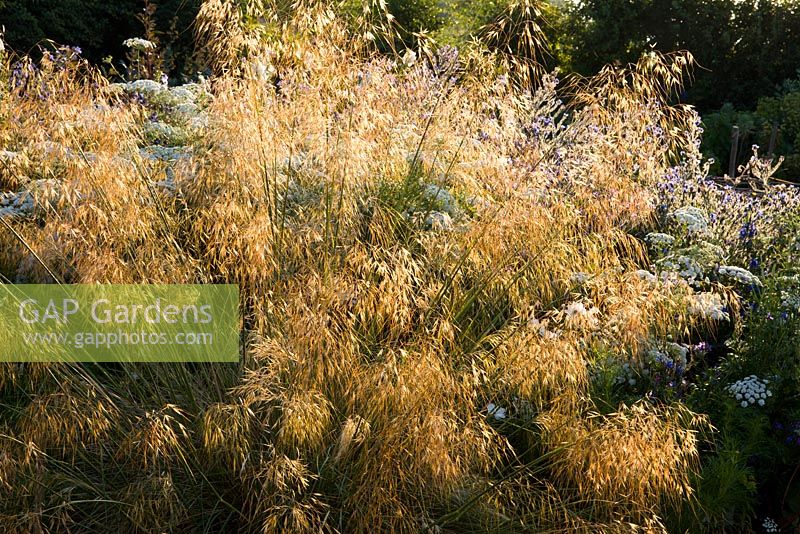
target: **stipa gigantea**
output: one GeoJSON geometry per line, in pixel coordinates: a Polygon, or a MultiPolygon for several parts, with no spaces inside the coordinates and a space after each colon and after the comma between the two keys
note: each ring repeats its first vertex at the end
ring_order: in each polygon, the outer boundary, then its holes
{"type": "Polygon", "coordinates": [[[229,465],[232,470],[237,471],[244,465],[250,455],[256,433],[256,423],[254,413],[243,403],[232,404],[214,403],[206,408],[202,421],[202,440],[203,446],[212,460],[221,460],[225,465],[229,465]]]}
{"type": "Polygon", "coordinates": [[[594,77],[587,80],[574,80],[573,91],[577,101],[599,119],[599,124],[609,124],[609,120],[614,121],[623,116],[636,119],[632,126],[641,132],[648,126],[658,126],[662,131],[665,150],[659,151],[662,161],[674,162],[680,158],[680,151],[691,148],[692,143],[684,134],[693,130],[689,125],[695,120],[692,110],[686,105],[671,105],[673,99],[684,85],[687,78],[691,76],[695,62],[692,54],[687,51],[665,54],[652,51],[643,56],[637,63],[624,67],[606,66],[594,77]]]}
{"type": "Polygon", "coordinates": [[[120,412],[118,407],[101,391],[89,384],[61,378],[62,381],[54,391],[40,395],[24,409],[17,423],[18,432],[44,450],[55,450],[66,456],[76,453],[81,448],[81,444],[98,443],[107,438],[120,422],[120,412]]]}
{"type": "Polygon", "coordinates": [[[531,87],[543,72],[543,65],[548,44],[543,28],[544,3],[539,0],[515,0],[508,3],[501,14],[493,21],[480,29],[476,38],[491,50],[497,52],[505,65],[514,74],[521,86],[531,87]]]}
{"type": "MultiPolygon", "coordinates": [[[[188,516],[208,530],[223,524],[264,531],[342,529],[418,530],[436,523],[496,527],[536,524],[540,528],[610,529],[634,520],[645,528],[663,500],[687,499],[686,481],[673,469],[660,477],[641,465],[613,465],[592,446],[594,436],[608,448],[640,452],[642,462],[658,452],[677,462],[675,469],[693,470],[696,446],[684,432],[691,424],[652,406],[593,417],[585,368],[597,346],[635,355],[641,339],[686,328],[680,290],[649,286],[626,271],[645,264],[644,251],[627,233],[650,223],[653,199],[646,186],[664,170],[663,143],[644,138],[646,124],[671,118],[670,111],[647,109],[646,95],[663,98],[663,89],[631,88],[624,76],[599,77],[571,110],[557,102],[555,82],[542,80],[540,92],[521,91],[495,75],[492,60],[479,50],[467,51],[449,71],[430,59],[399,67],[390,59],[369,56],[373,45],[350,43],[345,21],[320,3],[302,5],[250,26],[268,4],[208,1],[197,24],[204,36],[229,34],[210,48],[222,77],[216,78],[207,127],[188,162],[175,169],[176,197],[149,188],[160,169],[136,157],[144,111],[123,100],[81,116],[98,98],[81,83],[54,78],[66,91],[58,105],[49,107],[17,91],[9,101],[45,119],[0,125],[1,135],[27,147],[49,137],[84,155],[72,161],[65,150],[31,149],[25,169],[38,168],[60,186],[55,198],[40,194],[37,219],[12,223],[44,264],[60,277],[87,282],[224,282],[240,284],[249,354],[241,366],[134,366],[91,368],[102,413],[87,394],[62,394],[46,376],[9,369],[5,387],[22,389],[16,435],[58,457],[47,469],[82,481],[92,497],[67,496],[69,515],[121,528],[179,529],[188,516]],[[598,328],[566,327],[564,308],[573,301],[598,310],[598,328]],[[455,222],[451,228],[426,228],[414,220],[445,208],[445,193],[455,222]],[[125,501],[115,519],[85,501],[99,497],[125,501]],[[488,401],[508,403],[508,420],[491,419],[485,407],[488,401]],[[635,174],[628,150],[638,146],[645,164],[635,174]],[[659,438],[662,447],[649,446],[635,436],[644,430],[659,438]],[[562,333],[558,339],[542,335],[533,318],[562,333]],[[579,288],[570,279],[577,270],[590,275],[579,288]],[[142,474],[133,481],[123,477],[127,466],[142,474]],[[76,443],[90,444],[72,455],[76,443]],[[436,189],[434,202],[423,195],[436,189]]],[[[537,56],[535,3],[517,2],[507,15],[524,21],[522,76],[537,56]]],[[[29,502],[7,501],[14,521],[47,519],[29,502]]],[[[32,253],[20,244],[1,259],[10,275],[32,253]]],[[[510,19],[494,36],[496,46],[515,53],[510,19]]],[[[52,375],[57,383],[87,377],[75,366],[52,375]]],[[[21,269],[32,280],[46,280],[47,272],[36,262],[21,269]]],[[[645,64],[636,76],[676,75],[645,64]]],[[[25,468],[20,449],[7,469],[25,468]]],[[[50,480],[33,468],[29,481],[50,480]]]]}
{"type": "Polygon", "coordinates": [[[497,393],[504,390],[503,397],[509,399],[515,395],[531,403],[539,410],[543,410],[554,402],[565,404],[570,402],[575,403],[580,396],[587,384],[586,362],[571,339],[541,339],[541,334],[537,331],[531,331],[526,328],[527,332],[511,336],[507,342],[498,347],[495,358],[488,369],[492,381],[504,389],[494,388],[497,393]]]}
{"type": "Polygon", "coordinates": [[[608,519],[630,516],[638,518],[662,512],[665,506],[679,507],[693,494],[689,476],[696,468],[699,457],[698,431],[707,428],[708,422],[704,417],[695,415],[682,406],[662,408],[658,411],[640,402],[607,417],[593,417],[581,422],[568,423],[563,418],[570,415],[559,414],[557,409],[541,415],[540,420],[545,430],[545,440],[557,448],[563,443],[554,465],[557,478],[575,483],[579,496],[598,499],[595,514],[607,514],[608,519]]]}
{"type": "Polygon", "coordinates": [[[358,415],[355,415],[347,418],[342,426],[340,434],[333,457],[337,463],[349,458],[356,448],[365,442],[369,436],[371,431],[371,427],[367,421],[358,415]]]}
{"type": "Polygon", "coordinates": [[[166,464],[176,460],[185,463],[185,458],[189,437],[186,425],[186,416],[179,407],[172,405],[167,405],[158,410],[146,413],[135,422],[132,430],[121,442],[116,455],[118,461],[129,461],[142,469],[162,467],[166,464]]]}
{"type": "Polygon", "coordinates": [[[283,402],[281,408],[281,415],[278,425],[275,444],[277,450],[289,453],[296,451],[318,452],[322,446],[326,444],[325,440],[328,436],[331,416],[331,407],[329,401],[323,396],[311,390],[290,394],[283,402]]]}
{"type": "Polygon", "coordinates": [[[295,532],[318,532],[324,528],[328,507],[312,490],[315,477],[302,460],[276,454],[257,463],[258,467],[252,467],[243,474],[244,482],[247,488],[247,497],[244,503],[250,529],[266,533],[290,531],[295,532]]]}
{"type": "Polygon", "coordinates": [[[129,521],[128,528],[149,531],[169,531],[180,528],[185,523],[189,513],[179,494],[172,476],[169,472],[145,471],[145,476],[135,479],[121,490],[119,500],[127,506],[122,507],[125,518],[129,521]]]}

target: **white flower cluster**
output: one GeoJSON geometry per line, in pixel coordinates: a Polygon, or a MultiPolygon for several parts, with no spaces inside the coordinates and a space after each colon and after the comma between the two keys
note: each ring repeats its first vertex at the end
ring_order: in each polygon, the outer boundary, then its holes
{"type": "Polygon", "coordinates": [[[780,276],[777,279],[780,284],[780,290],[781,308],[788,311],[800,311],[800,275],[795,274],[788,276],[780,276]]]}
{"type": "Polygon", "coordinates": [[[552,331],[547,328],[548,320],[540,321],[535,317],[531,317],[528,321],[528,328],[537,332],[539,336],[545,339],[555,339],[559,337],[561,333],[552,331]]]}
{"type": "Polygon", "coordinates": [[[720,321],[725,321],[729,319],[728,315],[724,310],[724,305],[720,295],[712,292],[702,292],[693,294],[689,303],[689,313],[694,316],[698,316],[702,318],[720,321]]]}
{"type": "Polygon", "coordinates": [[[192,152],[191,147],[169,147],[158,145],[149,145],[141,148],[139,150],[140,155],[143,159],[151,161],[166,161],[170,162],[190,159],[192,156],[192,152]]]}
{"type": "Polygon", "coordinates": [[[751,286],[761,286],[762,284],[759,278],[747,270],[736,266],[731,266],[723,265],[719,267],[718,271],[720,275],[729,277],[744,285],[751,286]]]}
{"type": "Polygon", "coordinates": [[[265,63],[259,60],[252,60],[249,65],[250,74],[253,79],[262,81],[271,80],[277,72],[274,66],[269,62],[265,63]]]}
{"type": "Polygon", "coordinates": [[[727,389],[732,396],[744,407],[756,404],[760,406],[764,406],[766,399],[772,396],[772,392],[767,387],[770,381],[766,379],[762,380],[755,375],[751,375],[728,386],[727,389]]]}
{"type": "Polygon", "coordinates": [[[687,206],[675,210],[671,215],[677,222],[685,226],[689,233],[696,234],[704,232],[708,229],[709,223],[709,219],[708,215],[703,209],[691,206],[687,206]]]}
{"type": "Polygon", "coordinates": [[[645,241],[653,246],[660,247],[668,247],[674,243],[676,239],[671,235],[664,233],[655,232],[645,235],[645,241]]]}
{"type": "Polygon", "coordinates": [[[662,267],[667,270],[677,272],[679,276],[689,282],[693,282],[703,278],[704,272],[703,267],[692,257],[681,255],[676,260],[666,259],[660,262],[662,267]]]}
{"type": "Polygon", "coordinates": [[[680,256],[678,259],[678,264],[680,268],[678,272],[681,277],[689,281],[691,281],[703,277],[703,268],[695,259],[687,256],[680,256]]]}
{"type": "Polygon", "coordinates": [[[593,307],[587,309],[583,303],[579,302],[573,302],[568,304],[564,311],[566,323],[571,326],[586,327],[590,329],[598,328],[599,322],[596,316],[600,313],[600,309],[593,307]]]}
{"type": "Polygon", "coordinates": [[[201,109],[202,105],[210,99],[210,95],[203,85],[192,83],[170,87],[163,83],[148,79],[139,79],[132,82],[111,84],[113,88],[120,90],[130,95],[140,95],[145,98],[149,107],[168,109],[175,112],[179,118],[185,121],[204,116],[201,109]]]}
{"type": "Polygon", "coordinates": [[[156,142],[166,144],[172,146],[184,145],[188,144],[187,133],[182,128],[174,126],[164,122],[159,121],[157,122],[147,122],[144,124],[143,131],[146,139],[152,142],[156,142]]]}
{"type": "Polygon", "coordinates": [[[199,113],[200,109],[196,104],[189,102],[175,105],[175,110],[176,114],[186,119],[190,119],[194,117],[199,113]]]}
{"type": "Polygon", "coordinates": [[[654,274],[647,270],[641,269],[635,271],[639,279],[646,281],[652,284],[656,283],[658,279],[654,274]]]}
{"type": "Polygon", "coordinates": [[[491,402],[486,406],[487,414],[492,417],[496,420],[504,420],[507,416],[507,410],[491,402]]]}
{"type": "Polygon", "coordinates": [[[666,366],[677,365],[685,369],[687,363],[688,349],[684,346],[673,342],[669,342],[659,347],[653,347],[648,350],[646,354],[655,362],[666,366]]]}
{"type": "Polygon", "coordinates": [[[5,163],[9,163],[21,158],[22,157],[19,152],[4,150],[0,150],[0,161],[3,161],[5,163]]]}
{"type": "Polygon", "coordinates": [[[433,211],[425,215],[424,228],[436,231],[440,231],[451,230],[454,225],[451,217],[447,212],[433,211]]]}
{"type": "Polygon", "coordinates": [[[780,291],[781,301],[781,308],[788,310],[800,311],[800,295],[787,291],[780,291]]]}
{"type": "Polygon", "coordinates": [[[417,59],[417,55],[414,50],[410,49],[406,49],[406,50],[401,59],[402,65],[408,68],[412,66],[416,63],[417,59]]]}
{"type": "MultiPolygon", "coordinates": [[[[281,181],[285,180],[285,187],[284,191],[280,197],[281,201],[286,202],[290,208],[301,206],[309,206],[318,205],[322,202],[323,188],[317,180],[300,180],[295,177],[291,177],[281,174],[280,179],[281,181]]],[[[421,214],[414,214],[418,217],[413,220],[417,223],[421,223],[420,218],[421,214]]]]}
{"type": "Polygon", "coordinates": [[[665,286],[677,286],[681,287],[686,288],[688,284],[687,281],[680,277],[678,273],[674,271],[663,269],[657,272],[658,281],[665,286]]]}
{"type": "MultiPolygon", "coordinates": [[[[440,231],[445,230],[452,230],[455,226],[455,221],[462,219],[463,213],[454,196],[446,189],[438,185],[432,184],[426,184],[422,191],[422,197],[426,200],[435,204],[438,209],[432,209],[420,207],[413,207],[406,211],[404,216],[408,219],[428,230],[440,231]]],[[[299,167],[293,165],[296,170],[299,167]]]]}
{"type": "Polygon", "coordinates": [[[576,272],[571,275],[570,280],[571,284],[581,285],[585,284],[589,280],[590,276],[588,273],[582,272],[576,272]]]}
{"type": "Polygon", "coordinates": [[[139,38],[130,38],[123,41],[123,45],[128,48],[141,51],[152,50],[156,48],[156,44],[151,41],[145,39],[139,38]]]}
{"type": "Polygon", "coordinates": [[[426,199],[438,203],[442,206],[442,210],[452,217],[457,219],[461,214],[461,210],[455,198],[447,189],[435,184],[426,184],[423,190],[423,195],[426,199]]]}
{"type": "MultiPolygon", "coordinates": [[[[32,180],[27,184],[26,189],[16,192],[0,192],[0,218],[7,217],[30,217],[38,207],[48,210],[55,209],[57,201],[61,194],[60,182],[52,178],[32,180]]],[[[79,194],[76,198],[80,198],[79,194]]]]}
{"type": "Polygon", "coordinates": [[[800,286],[800,275],[795,274],[788,276],[779,276],[777,279],[781,284],[793,286],[800,286]]]}
{"type": "Polygon", "coordinates": [[[151,95],[157,94],[167,89],[165,86],[158,82],[148,79],[141,79],[119,85],[123,90],[129,93],[138,93],[150,96],[151,95]]]}
{"type": "Polygon", "coordinates": [[[779,526],[776,521],[769,517],[766,517],[762,523],[762,526],[767,533],[775,533],[779,532],[779,526]]]}
{"type": "Polygon", "coordinates": [[[636,385],[637,381],[635,377],[635,372],[630,363],[624,362],[620,367],[618,375],[614,379],[616,384],[619,385],[626,384],[632,386],[636,385]]]}
{"type": "Polygon", "coordinates": [[[35,204],[33,196],[28,191],[19,193],[9,192],[0,192],[0,218],[5,217],[27,217],[33,213],[35,204]]]}
{"type": "Polygon", "coordinates": [[[592,381],[604,383],[610,377],[613,381],[614,385],[622,385],[635,386],[637,383],[637,376],[639,376],[639,366],[637,363],[624,360],[617,356],[610,355],[603,359],[593,362],[588,368],[589,376],[592,381]]]}

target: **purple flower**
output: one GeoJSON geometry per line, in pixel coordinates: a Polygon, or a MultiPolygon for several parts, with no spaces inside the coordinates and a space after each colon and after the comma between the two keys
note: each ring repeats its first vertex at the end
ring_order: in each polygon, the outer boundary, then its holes
{"type": "Polygon", "coordinates": [[[750,221],[748,221],[741,227],[739,232],[739,236],[741,240],[747,240],[751,239],[755,236],[757,232],[756,227],[754,223],[750,221]]]}

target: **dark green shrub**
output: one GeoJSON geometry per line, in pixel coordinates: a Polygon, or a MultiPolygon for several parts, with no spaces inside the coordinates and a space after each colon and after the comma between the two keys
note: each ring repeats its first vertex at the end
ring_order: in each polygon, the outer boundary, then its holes
{"type": "Polygon", "coordinates": [[[723,439],[719,449],[715,454],[708,457],[704,463],[696,481],[697,501],[698,507],[695,518],[688,515],[681,518],[685,527],[681,531],[695,530],[702,525],[709,532],[728,530],[734,531],[745,530],[755,512],[756,504],[756,484],[753,471],[747,464],[746,457],[733,440],[723,439]]]}
{"type": "Polygon", "coordinates": [[[695,83],[688,88],[684,98],[704,111],[718,109],[727,101],[740,108],[754,108],[759,97],[768,93],[784,79],[792,75],[797,67],[796,58],[800,53],[800,0],[789,0],[778,2],[745,2],[733,0],[678,0],[658,2],[650,0],[586,0],[569,4],[571,28],[566,37],[571,41],[572,67],[581,74],[590,75],[607,63],[617,62],[626,63],[634,61],[644,52],[652,48],[662,51],[689,50],[695,57],[700,68],[695,71],[695,83]]]}
{"type": "Polygon", "coordinates": [[[400,36],[403,42],[407,46],[413,45],[416,39],[413,34],[422,31],[436,31],[446,23],[446,15],[441,3],[436,0],[414,0],[410,1],[400,0],[388,0],[388,10],[395,18],[400,31],[400,36]]]}
{"type": "Polygon", "coordinates": [[[393,17],[392,28],[395,32],[395,36],[379,36],[378,46],[384,52],[395,50],[401,52],[405,48],[415,48],[419,40],[416,34],[424,32],[434,32],[442,28],[449,21],[448,3],[435,0],[386,0],[385,5],[385,13],[380,3],[367,0],[345,0],[340,7],[341,11],[344,15],[354,18],[362,14],[365,3],[368,5],[373,19],[385,23],[386,11],[393,17]]]}
{"type": "Polygon", "coordinates": [[[705,156],[716,160],[710,171],[716,176],[727,172],[731,145],[731,132],[734,125],[740,128],[738,165],[745,163],[752,154],[750,147],[754,144],[759,145],[759,154],[767,155],[773,125],[778,127],[776,141],[773,152],[775,156],[784,156],[784,162],[776,174],[776,178],[792,181],[800,181],[800,80],[787,80],[783,85],[783,89],[777,96],[760,98],[755,111],[738,111],[730,104],[725,104],[718,112],[705,115],[703,121],[705,130],[701,149],[705,156]]]}
{"type": "MultiPolygon", "coordinates": [[[[127,50],[122,44],[123,40],[130,37],[143,37],[144,28],[138,17],[143,13],[144,2],[140,0],[20,0],[12,2],[0,3],[0,22],[6,27],[5,40],[8,45],[19,52],[35,51],[36,47],[48,39],[60,44],[81,47],[84,57],[97,64],[110,55],[115,59],[115,67],[122,71],[118,61],[125,57],[127,50]]],[[[190,76],[200,68],[192,63],[194,47],[192,25],[201,4],[202,0],[161,0],[152,2],[154,8],[153,21],[166,62],[165,67],[171,76],[190,76]]]]}
{"type": "Polygon", "coordinates": [[[734,110],[733,105],[727,103],[718,112],[705,115],[703,119],[704,132],[701,149],[706,158],[714,158],[714,163],[709,171],[714,175],[721,175],[728,172],[728,167],[731,148],[731,133],[734,126],[739,126],[739,146],[737,163],[741,164],[746,162],[752,154],[750,148],[752,144],[759,144],[763,142],[764,120],[752,112],[734,110]]]}
{"type": "Polygon", "coordinates": [[[13,48],[21,52],[31,51],[45,39],[51,39],[60,44],[82,47],[85,57],[98,62],[105,56],[111,54],[118,58],[124,55],[122,44],[123,39],[139,34],[142,30],[135,17],[143,5],[136,0],[16,0],[0,7],[0,20],[6,29],[5,41],[13,48]]]}
{"type": "Polygon", "coordinates": [[[775,153],[786,157],[778,176],[795,181],[800,180],[800,87],[794,88],[791,81],[783,85],[793,90],[776,97],[759,99],[756,113],[769,124],[777,124],[779,128],[775,153]]]}

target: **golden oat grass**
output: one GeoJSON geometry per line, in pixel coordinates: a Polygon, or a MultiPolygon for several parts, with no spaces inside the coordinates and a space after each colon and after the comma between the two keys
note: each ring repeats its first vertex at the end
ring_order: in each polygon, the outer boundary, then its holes
{"type": "Polygon", "coordinates": [[[559,451],[553,462],[553,470],[557,479],[573,486],[581,497],[597,504],[594,513],[601,517],[621,519],[625,517],[641,518],[654,513],[659,515],[670,506],[679,507],[693,494],[689,474],[697,467],[699,438],[697,432],[708,424],[703,417],[692,413],[680,405],[658,408],[643,401],[608,416],[591,416],[580,421],[568,421],[569,416],[556,408],[540,416],[545,443],[559,451]]]}
{"type": "MultiPolygon", "coordinates": [[[[174,193],[160,187],[168,165],[142,157],[144,110],[113,92],[106,81],[84,71],[41,70],[51,101],[21,88],[0,100],[0,141],[22,155],[0,170],[2,190],[31,189],[35,213],[0,227],[0,268],[6,277],[38,282],[127,283],[235,283],[240,289],[245,358],[237,365],[2,366],[0,380],[13,412],[0,445],[0,488],[8,530],[67,530],[85,523],[124,530],[241,530],[263,532],[474,530],[599,531],[658,530],[667,510],[691,499],[690,474],[697,470],[697,417],[677,407],[639,403],[603,417],[593,413],[587,370],[596,354],[610,352],[635,358],[651,337],[679,336],[699,323],[686,314],[689,287],[641,280],[634,270],[648,264],[647,250],[630,234],[650,227],[655,202],[647,186],[666,170],[665,149],[681,143],[678,131],[686,111],[665,105],[687,64],[668,56],[625,70],[607,70],[563,105],[551,76],[537,79],[537,91],[524,91],[496,74],[496,56],[476,47],[446,67],[430,52],[409,65],[374,53],[376,42],[393,42],[392,25],[382,9],[368,9],[349,22],[327,3],[309,2],[271,12],[272,2],[204,1],[196,28],[215,69],[205,129],[191,139],[191,154],[173,166],[174,193]],[[432,212],[448,212],[451,224],[435,228],[424,220],[432,212]],[[588,320],[569,311],[579,303],[592,312],[588,320]],[[489,402],[507,410],[505,419],[488,413],[489,402]],[[668,132],[661,140],[648,135],[653,124],[668,132]]],[[[520,2],[513,9],[527,9],[527,37],[536,39],[535,3],[520,2]]],[[[529,45],[522,67],[541,56],[529,45]]],[[[495,50],[509,44],[497,32],[495,50]]]]}

